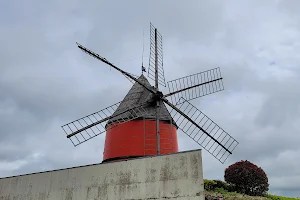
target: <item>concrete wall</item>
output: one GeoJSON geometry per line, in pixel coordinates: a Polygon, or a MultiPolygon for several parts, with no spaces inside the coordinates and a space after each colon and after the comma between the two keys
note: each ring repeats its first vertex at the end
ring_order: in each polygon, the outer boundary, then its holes
{"type": "Polygon", "coordinates": [[[204,200],[204,193],[201,150],[195,151],[181,152],[179,153],[117,162],[85,166],[32,174],[5,178],[0,179],[0,200],[99,200],[117,200],[122,199],[131,200],[154,199],[169,199],[190,200],[199,199],[204,200]]]}

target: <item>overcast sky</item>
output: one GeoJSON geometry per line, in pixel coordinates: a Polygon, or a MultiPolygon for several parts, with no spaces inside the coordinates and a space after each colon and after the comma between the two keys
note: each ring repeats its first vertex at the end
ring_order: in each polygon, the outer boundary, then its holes
{"type": "MultiPolygon", "coordinates": [[[[203,150],[204,177],[208,179],[223,179],[225,168],[234,162],[247,159],[263,168],[269,177],[271,193],[293,196],[300,196],[300,88],[300,1],[295,0],[235,1],[162,1],[107,1],[93,0],[86,2],[75,0],[53,0],[46,3],[36,0],[21,1],[22,0],[0,1],[0,173],[0,177],[102,162],[104,134],[75,148],[66,137],[60,126],[122,100],[132,85],[126,78],[104,64],[78,50],[75,42],[81,43],[131,73],[140,75],[143,40],[145,48],[144,63],[148,67],[149,45],[149,23],[152,22],[163,36],[164,66],[167,81],[173,79],[217,67],[221,68],[225,90],[196,100],[190,101],[241,143],[224,165],[203,150]]],[[[201,148],[178,130],[180,151],[201,148]]]]}

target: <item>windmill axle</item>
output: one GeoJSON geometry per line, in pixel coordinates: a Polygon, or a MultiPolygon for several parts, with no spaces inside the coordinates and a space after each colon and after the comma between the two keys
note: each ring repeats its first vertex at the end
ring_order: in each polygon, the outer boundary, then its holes
{"type": "Polygon", "coordinates": [[[154,94],[153,99],[154,101],[158,101],[162,99],[163,97],[163,93],[160,91],[158,91],[154,94]]]}
{"type": "Polygon", "coordinates": [[[157,92],[153,94],[151,99],[149,103],[151,106],[156,106],[158,101],[161,101],[164,95],[163,94],[161,91],[155,91],[157,92]]]}

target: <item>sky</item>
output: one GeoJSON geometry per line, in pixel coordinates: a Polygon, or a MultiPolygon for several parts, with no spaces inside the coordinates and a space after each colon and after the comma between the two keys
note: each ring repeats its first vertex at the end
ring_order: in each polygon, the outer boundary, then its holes
{"type": "MultiPolygon", "coordinates": [[[[296,197],[300,195],[300,89],[300,12],[300,1],[295,0],[211,1],[194,0],[186,1],[139,1],[135,0],[119,1],[109,1],[93,0],[86,2],[75,0],[60,1],[56,0],[44,2],[36,0],[20,1],[15,0],[7,1],[1,0],[0,8],[0,177],[16,175],[96,163],[102,162],[105,133],[77,147],[72,145],[61,128],[64,124],[102,109],[122,100],[132,85],[123,75],[97,60],[85,54],[77,48],[76,42],[84,45],[123,69],[137,75],[141,74],[142,54],[144,58],[144,65],[148,67],[149,51],[149,22],[156,26],[163,37],[164,72],[166,80],[171,80],[217,67],[221,68],[225,90],[220,92],[193,100],[190,102],[211,118],[238,141],[239,145],[223,165],[207,152],[203,151],[204,178],[223,180],[225,168],[237,161],[247,160],[260,166],[268,175],[271,193],[296,197]]],[[[202,148],[178,130],[179,146],[180,151],[202,148]]],[[[161,88],[165,93],[168,88],[161,88]]]]}

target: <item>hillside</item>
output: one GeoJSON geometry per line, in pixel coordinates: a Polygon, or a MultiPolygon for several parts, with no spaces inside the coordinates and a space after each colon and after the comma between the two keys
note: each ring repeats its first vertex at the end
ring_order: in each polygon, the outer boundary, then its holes
{"type": "Polygon", "coordinates": [[[267,197],[263,197],[251,196],[241,194],[232,192],[228,192],[223,190],[220,190],[216,191],[205,191],[205,199],[210,200],[219,200],[218,196],[219,197],[221,197],[225,200],[300,200],[300,198],[293,198],[289,197],[279,196],[268,194],[267,197]]]}
{"type": "Polygon", "coordinates": [[[208,200],[219,200],[223,198],[225,200],[300,200],[300,198],[295,198],[280,196],[269,194],[268,193],[265,197],[257,196],[251,196],[245,195],[235,192],[229,192],[225,189],[222,188],[226,188],[226,183],[222,181],[218,180],[209,180],[205,179],[204,181],[205,195],[205,199],[208,200]]]}

